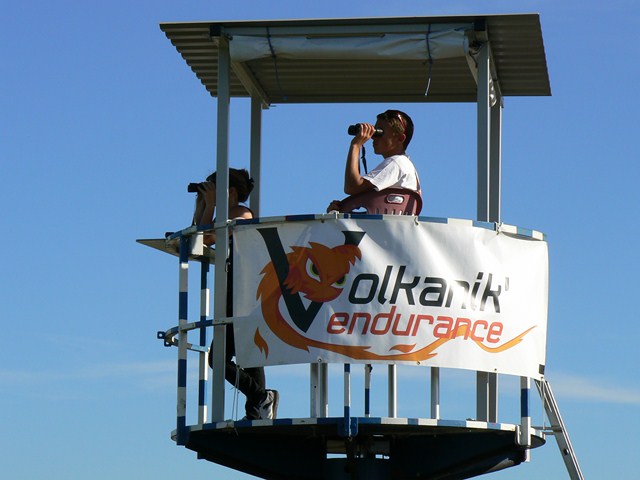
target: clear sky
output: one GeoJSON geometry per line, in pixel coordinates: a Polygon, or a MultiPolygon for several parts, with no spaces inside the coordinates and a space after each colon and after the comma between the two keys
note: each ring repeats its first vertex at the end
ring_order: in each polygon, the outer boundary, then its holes
{"type": "MultiPolygon", "coordinates": [[[[0,281],[0,312],[4,333],[0,354],[1,412],[0,463],[4,479],[129,479],[200,478],[243,479],[249,477],[201,460],[168,438],[175,423],[175,349],[164,349],[155,332],[177,325],[177,263],[174,258],[136,244],[134,239],[159,237],[189,224],[193,198],[184,187],[215,169],[215,103],[157,26],[164,21],[235,20],[540,12],[553,96],[537,98],[506,98],[504,114],[503,222],[546,232],[550,250],[550,294],[547,372],[586,478],[635,478],[640,425],[639,324],[636,275],[640,266],[636,243],[640,235],[636,210],[640,202],[637,143],[639,66],[636,36],[640,7],[635,0],[587,1],[319,1],[47,1],[2,2],[0,128],[3,275],[0,281]]],[[[420,170],[428,216],[475,218],[475,107],[471,105],[379,105],[279,106],[266,111],[263,118],[263,215],[322,212],[329,199],[340,197],[348,124],[370,120],[382,109],[399,106],[413,116],[417,131],[409,152],[420,170]]],[[[567,478],[553,437],[546,446],[533,451],[532,463],[493,475],[498,479],[567,478]]],[[[231,165],[248,168],[248,101],[233,101],[231,165]]],[[[282,391],[281,416],[293,405],[296,377],[288,370],[275,370],[268,379],[282,391]]],[[[540,406],[533,423],[542,424],[540,406]]]]}

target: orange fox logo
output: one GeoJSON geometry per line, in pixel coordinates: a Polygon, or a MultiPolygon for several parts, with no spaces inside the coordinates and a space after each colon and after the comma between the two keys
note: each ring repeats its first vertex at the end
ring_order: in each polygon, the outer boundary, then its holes
{"type": "MultiPolygon", "coordinates": [[[[360,249],[354,245],[342,245],[332,248],[310,241],[310,248],[296,246],[292,247],[292,252],[287,254],[288,274],[283,282],[288,294],[294,295],[301,294],[308,300],[322,303],[330,301],[338,297],[342,291],[347,273],[356,260],[361,258],[360,249]]],[[[258,287],[257,298],[262,298],[262,314],[270,329],[289,345],[308,351],[309,346],[317,347],[350,356],[350,349],[361,350],[370,347],[360,347],[336,345],[311,339],[297,332],[284,318],[279,309],[279,303],[283,294],[274,263],[270,261],[262,271],[263,277],[258,287]]]]}

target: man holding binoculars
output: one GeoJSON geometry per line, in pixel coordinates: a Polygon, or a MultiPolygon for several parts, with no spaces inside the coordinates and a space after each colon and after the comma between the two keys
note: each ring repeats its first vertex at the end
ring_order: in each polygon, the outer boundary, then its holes
{"type": "MultiPolygon", "coordinates": [[[[406,114],[398,110],[387,110],[377,116],[376,124],[361,123],[349,127],[348,133],[354,135],[349,147],[345,169],[344,192],[348,195],[355,195],[373,190],[379,191],[388,188],[403,188],[415,191],[420,191],[418,175],[415,167],[406,154],[406,149],[413,135],[414,128],[411,118],[406,114]],[[370,172],[361,175],[359,158],[366,142],[371,139],[375,153],[383,156],[384,160],[370,172]]],[[[335,210],[340,211],[341,201],[334,199],[327,208],[327,212],[335,210]]]]}

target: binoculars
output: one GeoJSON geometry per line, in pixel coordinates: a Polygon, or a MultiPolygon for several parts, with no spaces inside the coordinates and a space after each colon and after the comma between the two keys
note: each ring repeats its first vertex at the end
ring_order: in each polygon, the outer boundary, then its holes
{"type": "MultiPolygon", "coordinates": [[[[350,135],[355,136],[359,134],[361,129],[361,124],[356,124],[354,125],[350,125],[348,128],[347,133],[350,135]]],[[[382,129],[376,128],[374,132],[373,137],[378,137],[383,135],[383,133],[382,129]]]]}

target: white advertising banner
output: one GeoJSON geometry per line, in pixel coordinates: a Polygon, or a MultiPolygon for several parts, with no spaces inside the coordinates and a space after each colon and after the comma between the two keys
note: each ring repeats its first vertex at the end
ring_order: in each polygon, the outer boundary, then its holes
{"type": "Polygon", "coordinates": [[[244,367],[318,362],[407,364],[468,369],[541,378],[545,366],[548,291],[548,253],[545,241],[472,225],[469,221],[422,221],[412,217],[386,216],[382,219],[335,218],[303,221],[273,221],[235,226],[233,236],[234,329],[238,364],[244,367]]]}

